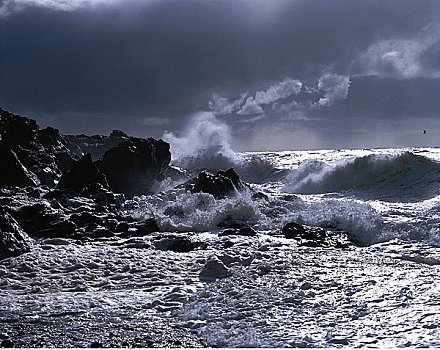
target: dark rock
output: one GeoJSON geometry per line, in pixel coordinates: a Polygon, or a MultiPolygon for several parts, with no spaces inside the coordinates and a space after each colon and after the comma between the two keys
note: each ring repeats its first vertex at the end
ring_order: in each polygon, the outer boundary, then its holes
{"type": "Polygon", "coordinates": [[[121,142],[130,138],[124,132],[117,130],[113,130],[109,136],[100,135],[88,136],[82,134],[80,135],[64,135],[64,138],[67,142],[71,151],[78,156],[82,156],[84,154],[91,153],[92,159],[96,160],[102,157],[106,151],[114,147],[118,146],[120,142],[121,142]]]}
{"type": "Polygon", "coordinates": [[[80,213],[75,213],[71,215],[70,216],[70,220],[79,226],[83,226],[87,224],[94,223],[98,223],[100,219],[99,217],[89,212],[82,212],[80,213]]]}
{"type": "Polygon", "coordinates": [[[228,195],[238,190],[243,188],[243,184],[234,170],[232,168],[226,171],[220,171],[215,174],[213,174],[207,171],[201,171],[194,183],[188,185],[187,189],[194,193],[198,192],[202,192],[211,194],[218,199],[223,198],[228,195]]]}
{"type": "Polygon", "coordinates": [[[32,236],[47,238],[53,238],[66,237],[72,235],[76,229],[76,225],[72,222],[68,220],[58,220],[56,221],[52,221],[49,223],[49,227],[43,229],[32,233],[32,236]]]}
{"type": "Polygon", "coordinates": [[[13,348],[14,346],[14,345],[13,341],[9,339],[6,339],[1,342],[1,347],[6,348],[13,348]]]}
{"type": "Polygon", "coordinates": [[[91,185],[96,183],[100,184],[103,188],[108,188],[107,180],[105,176],[96,166],[93,162],[90,153],[85,155],[79,160],[72,165],[71,169],[63,173],[56,189],[63,190],[72,190],[78,192],[91,185]]]}
{"type": "Polygon", "coordinates": [[[27,186],[36,186],[39,182],[39,181],[34,174],[24,167],[17,157],[14,151],[8,147],[0,143],[0,162],[1,166],[0,175],[0,186],[18,186],[22,187],[27,186]]]}
{"type": "Polygon", "coordinates": [[[260,199],[267,200],[270,198],[267,195],[262,192],[256,192],[252,195],[252,199],[260,199]]]}
{"type": "Polygon", "coordinates": [[[170,237],[165,237],[161,239],[154,242],[154,246],[158,249],[164,251],[172,251],[182,253],[189,252],[193,251],[199,247],[199,245],[197,242],[193,242],[187,238],[176,236],[168,236],[170,237]]]}
{"type": "Polygon", "coordinates": [[[90,348],[102,348],[103,346],[104,345],[100,342],[98,341],[94,341],[90,344],[90,348]]]}
{"type": "Polygon", "coordinates": [[[247,226],[239,228],[229,228],[224,230],[218,234],[219,237],[222,236],[236,235],[245,236],[254,236],[258,233],[252,228],[247,226]]]}
{"type": "Polygon", "coordinates": [[[114,235],[114,233],[110,230],[107,228],[102,227],[98,227],[90,234],[90,238],[106,238],[113,237],[114,235]]]}
{"type": "Polygon", "coordinates": [[[317,227],[312,227],[304,225],[299,224],[294,222],[290,222],[284,226],[282,231],[285,237],[289,239],[303,239],[308,240],[321,241],[325,239],[326,235],[325,230],[321,228],[317,227]]]}
{"type": "Polygon", "coordinates": [[[29,237],[23,230],[10,214],[6,213],[3,209],[0,209],[0,260],[5,258],[17,256],[26,252],[30,251],[31,244],[30,241],[31,241],[29,237]]]}
{"type": "Polygon", "coordinates": [[[126,233],[127,233],[129,228],[130,228],[129,224],[126,222],[121,222],[117,224],[115,228],[115,232],[126,233]]]}
{"type": "Polygon", "coordinates": [[[10,336],[6,333],[0,333],[0,339],[2,340],[10,338],[8,337],[10,336]]]}
{"type": "Polygon", "coordinates": [[[160,229],[157,225],[156,220],[153,218],[149,218],[142,222],[137,222],[132,224],[130,229],[128,231],[128,235],[132,237],[141,237],[155,232],[159,232],[161,230],[160,229]]]}
{"type": "Polygon", "coordinates": [[[158,141],[151,138],[147,139],[131,138],[120,143],[119,145],[108,150],[97,164],[107,178],[110,189],[115,192],[123,193],[127,196],[131,197],[137,195],[148,194],[156,179],[160,178],[162,173],[169,164],[171,157],[169,150],[169,144],[161,140],[158,141]]]}
{"type": "Polygon", "coordinates": [[[0,133],[1,139],[0,143],[12,149],[25,168],[36,175],[43,184],[53,187],[63,171],[67,170],[73,163],[76,158],[69,149],[67,144],[57,129],[51,128],[40,130],[36,122],[30,119],[12,114],[0,109],[0,133]]]}
{"type": "Polygon", "coordinates": [[[124,202],[125,198],[124,194],[120,193],[115,194],[115,193],[108,191],[102,191],[92,196],[96,203],[103,206],[113,206],[116,208],[120,208],[124,202]]]}
{"type": "Polygon", "coordinates": [[[183,218],[184,217],[184,213],[182,208],[179,206],[170,206],[165,209],[164,214],[170,217],[175,216],[179,218],[183,218]]]}

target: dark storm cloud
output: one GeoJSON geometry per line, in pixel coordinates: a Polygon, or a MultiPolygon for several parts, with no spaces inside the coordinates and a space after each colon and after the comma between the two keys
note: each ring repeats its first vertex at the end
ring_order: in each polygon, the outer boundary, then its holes
{"type": "MultiPolygon", "coordinates": [[[[199,109],[209,109],[208,101],[215,95],[234,100],[246,92],[255,99],[258,91],[264,92],[288,79],[302,83],[304,88],[291,102],[298,102],[307,87],[315,87],[314,103],[322,107],[316,113],[322,119],[327,108],[333,118],[354,117],[348,107],[366,114],[371,87],[359,88],[351,74],[374,74],[392,79],[401,79],[406,69],[402,62],[410,62],[413,72],[408,78],[428,77],[439,69],[437,57],[439,50],[436,41],[436,27],[424,34],[423,29],[433,22],[440,21],[440,2],[400,0],[396,1],[305,1],[221,0],[215,1],[187,0],[66,2],[35,0],[31,1],[4,1],[0,21],[0,106],[17,113],[23,113],[59,127],[65,132],[107,132],[116,126],[133,134],[160,136],[164,129],[178,129],[185,121],[185,116],[199,109]],[[325,107],[325,98],[343,103],[341,110],[329,103],[325,107]],[[347,78],[356,89],[352,94],[348,89],[347,78]],[[425,41],[425,46],[412,44],[425,41]],[[415,49],[418,57],[410,56],[415,49]],[[403,59],[398,56],[403,51],[403,59]]],[[[256,124],[262,126],[274,120],[285,121],[287,117],[276,115],[258,119],[256,124]]],[[[301,120],[303,111],[296,108],[291,118],[301,120]]],[[[249,101],[248,111],[260,109],[249,101]]],[[[400,97],[396,95],[395,108],[399,105],[400,97]]],[[[294,82],[287,87],[296,91],[294,82]]],[[[379,96],[387,96],[382,89],[379,96]]]]}

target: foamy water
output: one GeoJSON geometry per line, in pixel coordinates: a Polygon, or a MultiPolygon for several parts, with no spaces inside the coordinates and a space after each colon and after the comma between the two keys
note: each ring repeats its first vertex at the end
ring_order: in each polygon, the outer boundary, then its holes
{"type": "Polygon", "coordinates": [[[150,196],[141,196],[126,202],[121,211],[139,220],[154,217],[162,232],[139,238],[127,239],[111,238],[79,245],[70,240],[52,239],[35,242],[31,253],[0,262],[0,319],[3,323],[26,318],[42,322],[49,317],[83,317],[130,315],[138,319],[164,320],[172,326],[194,332],[209,346],[234,347],[298,346],[302,347],[341,346],[440,346],[439,272],[440,258],[440,199],[438,190],[440,178],[440,148],[407,149],[335,150],[245,153],[237,154],[232,151],[222,125],[208,115],[195,117],[205,120],[203,127],[184,137],[167,135],[172,147],[180,148],[172,162],[194,172],[205,168],[215,170],[233,166],[251,188],[221,200],[204,193],[192,194],[168,178],[159,187],[162,191],[150,196]],[[296,242],[283,238],[280,233],[284,224],[291,221],[346,232],[363,246],[342,249],[299,247],[296,242]],[[258,233],[256,237],[217,236],[222,227],[232,223],[252,226],[258,233]],[[183,254],[165,250],[166,242],[180,237],[188,239],[200,248],[183,254]],[[218,269],[209,279],[202,275],[210,263],[218,269]],[[268,198],[252,198],[255,191],[263,192],[268,198]],[[203,143],[196,141],[201,132],[203,143]]]}

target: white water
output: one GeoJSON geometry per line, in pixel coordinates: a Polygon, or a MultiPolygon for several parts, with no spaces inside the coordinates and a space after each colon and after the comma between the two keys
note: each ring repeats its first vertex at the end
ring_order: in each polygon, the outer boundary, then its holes
{"type": "Polygon", "coordinates": [[[255,191],[265,192],[269,199],[253,199],[250,189],[218,201],[205,193],[191,194],[181,187],[170,189],[173,181],[165,180],[167,190],[151,196],[142,196],[126,203],[122,211],[140,220],[154,216],[163,232],[142,238],[124,239],[113,238],[80,246],[71,241],[55,239],[36,242],[30,253],[0,262],[0,321],[8,322],[14,319],[43,320],[58,314],[104,315],[110,313],[130,314],[140,319],[162,319],[174,326],[193,331],[209,346],[234,347],[261,347],[398,346],[440,346],[440,284],[438,277],[440,270],[440,198],[438,190],[440,183],[440,148],[410,149],[336,150],[269,152],[235,154],[231,149],[227,129],[210,114],[202,114],[195,117],[192,125],[183,136],[168,135],[166,139],[171,143],[174,164],[194,170],[202,168],[215,169],[234,167],[255,191]],[[280,235],[283,225],[290,221],[344,231],[365,246],[342,249],[301,247],[280,235]],[[200,249],[186,253],[167,252],[157,248],[171,236],[186,237],[203,245],[200,249]],[[250,225],[259,233],[256,237],[218,236],[221,225],[233,222],[250,225]],[[213,260],[215,268],[209,278],[200,275],[213,260]]]}

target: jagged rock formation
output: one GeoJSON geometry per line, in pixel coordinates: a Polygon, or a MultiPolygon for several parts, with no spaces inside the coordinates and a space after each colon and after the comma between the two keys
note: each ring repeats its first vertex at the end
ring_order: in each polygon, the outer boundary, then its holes
{"type": "Polygon", "coordinates": [[[3,209],[0,209],[0,260],[10,257],[14,257],[26,252],[30,251],[30,238],[22,229],[10,214],[6,213],[3,209]]]}
{"type": "Polygon", "coordinates": [[[237,190],[241,190],[244,186],[239,177],[236,173],[232,167],[226,171],[219,171],[215,174],[205,171],[200,172],[198,176],[193,183],[189,183],[187,187],[192,193],[201,192],[212,194],[217,199],[223,198],[237,190]]]}
{"type": "Polygon", "coordinates": [[[160,178],[161,175],[167,167],[171,159],[171,154],[169,150],[169,144],[161,140],[158,141],[151,138],[143,139],[131,137],[131,138],[108,150],[101,159],[96,162],[97,166],[106,176],[111,190],[123,193],[127,196],[148,194],[155,181],[160,178]]]}
{"type": "Polygon", "coordinates": [[[60,134],[58,130],[50,127],[41,130],[34,120],[12,114],[0,109],[0,144],[10,149],[15,153],[17,158],[26,169],[37,176],[41,183],[50,187],[54,187],[62,172],[68,170],[76,159],[74,155],[69,149],[67,143],[60,134]]]}

